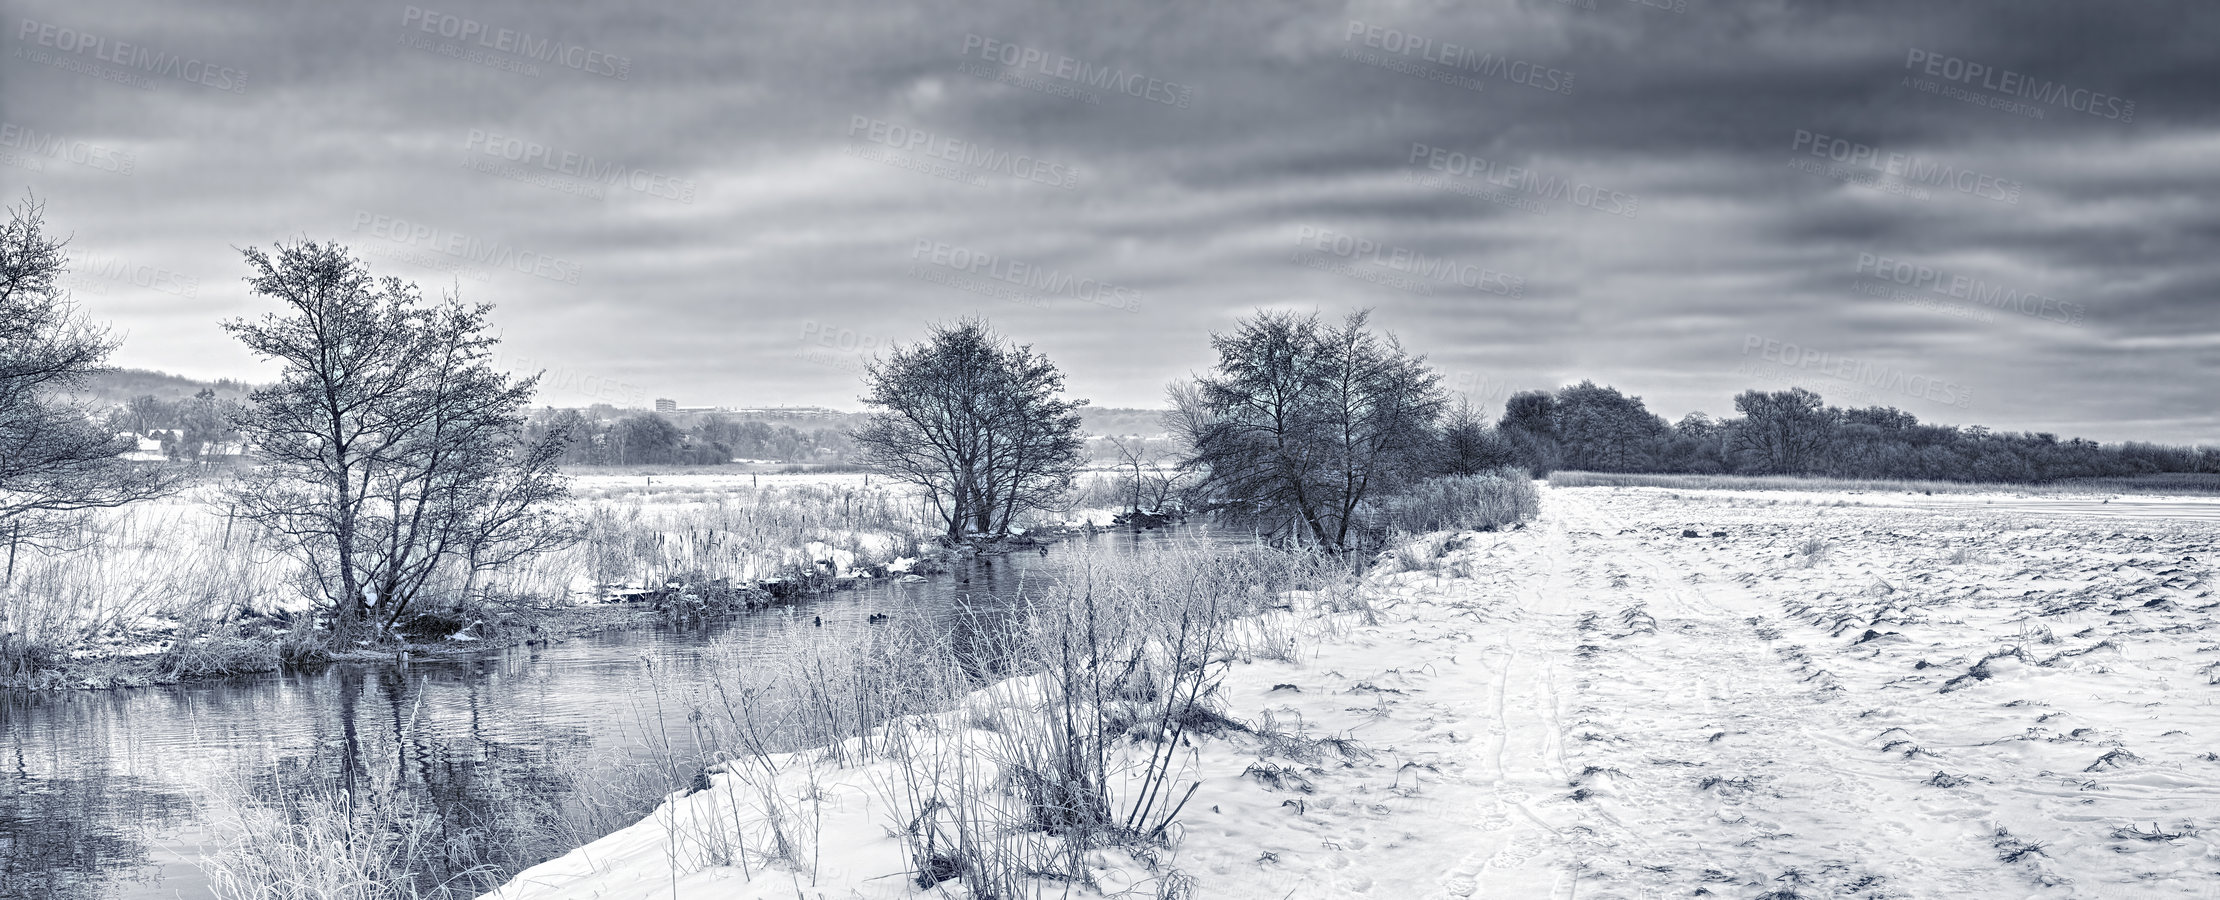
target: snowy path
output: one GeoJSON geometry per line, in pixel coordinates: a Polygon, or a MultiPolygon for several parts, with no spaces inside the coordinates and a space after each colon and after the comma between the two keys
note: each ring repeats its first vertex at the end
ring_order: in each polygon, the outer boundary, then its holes
{"type": "MultiPolygon", "coordinates": [[[[1382,625],[1362,628],[1301,664],[1259,663],[1229,683],[1234,707],[1362,741],[1377,758],[1315,773],[1303,816],[1217,804],[1244,827],[1212,828],[1207,814],[1180,856],[1208,897],[1790,898],[1795,897],[2220,897],[2220,856],[2197,830],[2220,825],[2220,688],[2207,683],[2220,654],[2210,583],[2217,529],[2197,522],[2034,527],[1958,513],[1580,489],[1547,491],[1542,518],[1519,532],[1465,536],[1414,571],[1378,577],[1382,625]],[[2017,645],[2022,654],[1989,662],[1992,677],[1941,690],[1990,654],[2017,645]],[[2180,835],[2171,839],[2122,838],[2121,828],[2180,835]],[[1809,559],[1797,550],[1815,538],[1831,548],[1809,559]],[[2114,748],[2138,755],[2117,766],[2101,763],[2114,748]]],[[[1208,794],[1237,799],[1260,788],[1228,777],[1208,794]]]]}

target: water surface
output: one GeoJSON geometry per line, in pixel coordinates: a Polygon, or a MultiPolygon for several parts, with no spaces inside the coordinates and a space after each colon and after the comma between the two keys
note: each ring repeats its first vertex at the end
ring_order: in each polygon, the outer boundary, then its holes
{"type": "Polygon", "coordinates": [[[1036,551],[978,558],[915,585],[883,582],[705,626],[616,629],[549,646],[519,647],[407,665],[362,664],[126,690],[33,695],[0,693],[0,898],[205,898],[213,895],[196,861],[215,840],[206,823],[224,809],[267,802],[285,786],[308,784],[436,815],[443,827],[478,828],[490,837],[576,835],[577,844],[633,820],[640,811],[591,805],[580,785],[666,778],[657,768],[688,748],[692,733],[671,696],[726,673],[733,655],[774,653],[794,640],[872,627],[871,615],[963,633],[993,619],[959,612],[1008,604],[1023,584],[1041,585],[1091,557],[1149,552],[1172,540],[1208,539],[1199,528],[1140,533],[1114,532],[1076,538],[1036,551]]]}

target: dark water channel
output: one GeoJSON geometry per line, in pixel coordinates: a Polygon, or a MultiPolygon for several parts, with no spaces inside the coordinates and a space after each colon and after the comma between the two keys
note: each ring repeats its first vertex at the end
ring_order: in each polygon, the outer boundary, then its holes
{"type": "Polygon", "coordinates": [[[659,701],[653,666],[665,694],[713,679],[734,654],[773,653],[806,630],[814,635],[872,627],[872,614],[949,629],[975,628],[994,617],[958,613],[1010,603],[1022,585],[1042,585],[1087,558],[1152,552],[1170,541],[1209,540],[1203,528],[1113,533],[1076,537],[1037,551],[982,557],[920,583],[881,582],[705,626],[624,629],[573,638],[564,643],[402,665],[344,664],[323,669],[118,691],[33,695],[0,693],[0,898],[205,898],[213,894],[197,860],[217,842],[208,824],[220,811],[261,802],[270,785],[303,783],[429,810],[448,821],[512,833],[590,835],[618,826],[618,810],[586,807],[580,785],[641,776],[689,740],[682,709],[659,701]]]}

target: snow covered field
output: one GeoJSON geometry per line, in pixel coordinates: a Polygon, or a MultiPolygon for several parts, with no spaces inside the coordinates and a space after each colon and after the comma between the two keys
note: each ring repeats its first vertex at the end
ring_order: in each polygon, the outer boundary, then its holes
{"type": "MultiPolygon", "coordinates": [[[[1923,503],[1861,495],[1566,488],[1545,491],[1541,519],[1516,532],[1433,536],[1381,566],[1367,581],[1374,616],[1311,614],[1303,653],[1233,665],[1221,688],[1226,712],[1251,729],[1198,741],[1191,764],[1201,783],[1153,871],[1123,855],[1101,859],[1105,890],[1229,900],[1307,898],[2040,898],[2220,897],[2220,634],[2213,580],[2220,525],[2196,515],[2086,509],[2101,502],[1923,503]]],[[[651,819],[518,876],[500,898],[900,897],[914,895],[876,764],[836,770],[798,764],[770,791],[821,797],[813,870],[706,865],[702,827],[750,830],[760,821],[719,817],[718,796],[769,796],[739,775],[713,775],[714,790],[676,799],[651,819]]]]}

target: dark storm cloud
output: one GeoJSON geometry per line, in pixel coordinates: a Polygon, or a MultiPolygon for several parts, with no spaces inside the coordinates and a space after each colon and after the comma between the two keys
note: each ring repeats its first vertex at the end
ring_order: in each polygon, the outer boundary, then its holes
{"type": "Polygon", "coordinates": [[[1209,363],[1205,334],[1262,305],[1340,312],[1362,306],[1468,386],[1546,386],[1591,377],[1642,395],[1661,413],[1722,412],[1757,370],[1847,398],[1852,386],[1749,366],[1749,336],[1794,343],[1965,386],[1965,405],[1873,392],[1924,417],[2121,438],[2212,440],[2219,425],[2200,389],[2220,375],[2218,82],[2220,10],[2204,5],[1655,2],[1098,4],[710,4],[372,3],[205,6],[52,0],[11,5],[0,61],[0,120],[29,135],[3,172],[37,191],[87,259],[176,273],[198,285],[190,293],[84,276],[79,300],[130,334],[119,361],[214,377],[250,368],[213,323],[250,312],[234,247],[302,237],[350,242],[382,270],[495,303],[513,356],[552,369],[550,400],[608,399],[611,385],[691,403],[812,402],[854,406],[853,348],[915,338],[927,321],[978,313],[1063,362],[1076,391],[1106,405],[1154,404],[1163,383],[1209,363]],[[933,258],[960,252],[1124,289],[1128,305],[1052,295],[1016,303],[933,258]],[[1970,304],[1934,291],[1898,295],[1870,258],[2082,307],[2077,324],[1970,304]],[[234,92],[134,65],[117,41],[242,75],[234,92]],[[1498,290],[1413,282],[1400,260],[1450,261],[1498,290]],[[133,161],[127,175],[44,151],[81,146],[133,161]],[[1321,233],[1367,242],[1374,256],[1318,255],[1321,233]],[[44,26],[97,36],[102,47],[65,53],[44,26]],[[1143,97],[1087,82],[1113,71],[1143,97]]]}

